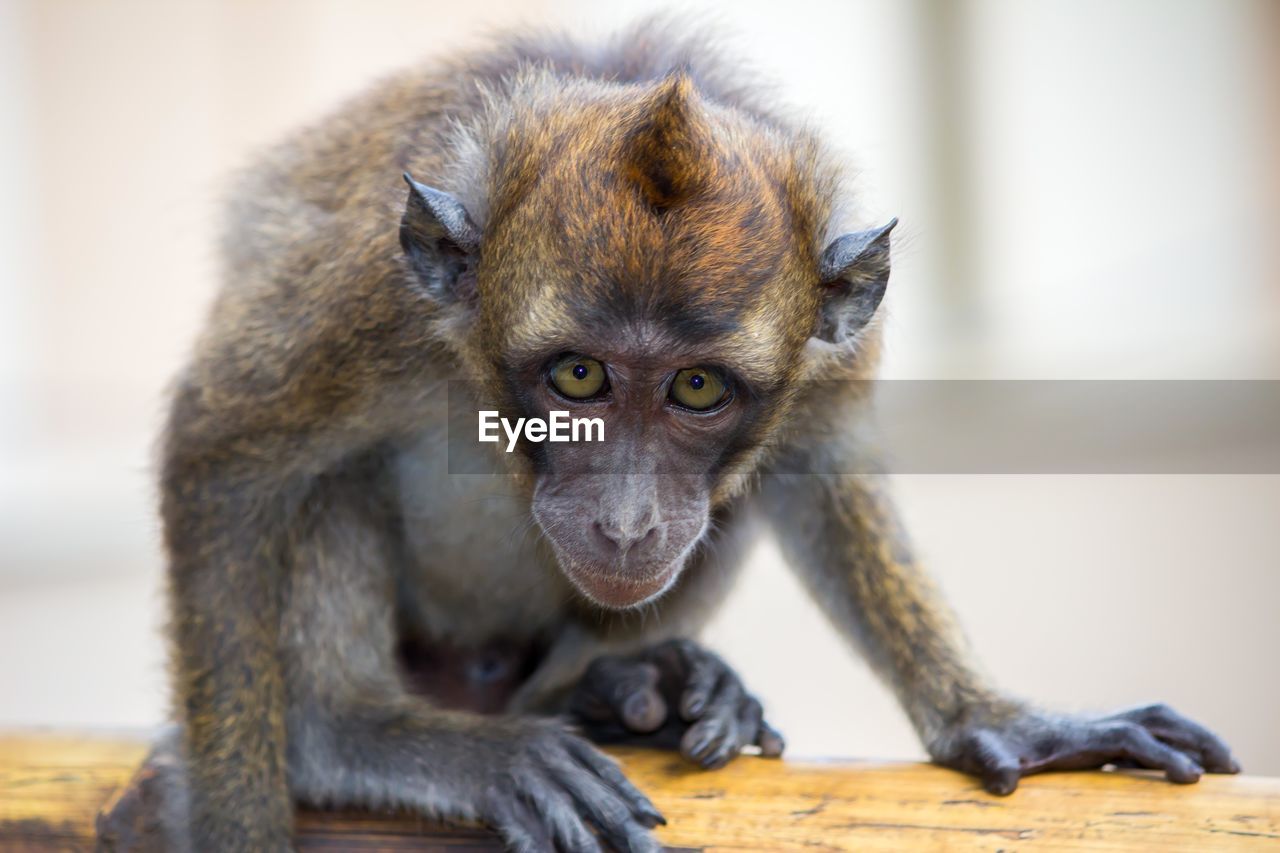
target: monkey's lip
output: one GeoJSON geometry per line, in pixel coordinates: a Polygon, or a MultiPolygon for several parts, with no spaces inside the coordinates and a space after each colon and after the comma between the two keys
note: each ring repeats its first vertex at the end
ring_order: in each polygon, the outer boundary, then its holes
{"type": "Polygon", "coordinates": [[[607,609],[622,610],[640,605],[658,596],[670,586],[678,573],[679,563],[673,562],[654,572],[637,576],[593,567],[577,567],[566,570],[566,574],[575,587],[589,600],[607,609]]]}

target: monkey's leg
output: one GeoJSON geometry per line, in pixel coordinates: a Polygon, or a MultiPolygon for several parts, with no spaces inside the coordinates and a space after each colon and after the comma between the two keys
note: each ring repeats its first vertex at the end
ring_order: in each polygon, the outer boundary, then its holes
{"type": "Polygon", "coordinates": [[[282,628],[282,644],[288,688],[289,780],[295,798],[311,805],[365,808],[399,807],[436,817],[482,821],[496,828],[514,849],[596,851],[604,845],[635,851],[660,849],[648,830],[663,820],[650,801],[626,779],[615,763],[555,720],[530,717],[490,717],[438,710],[405,690],[397,667],[392,537],[385,532],[385,513],[370,504],[367,488],[358,483],[332,487],[307,499],[308,519],[300,525],[282,628]]]}
{"type": "Polygon", "coordinates": [[[737,673],[716,655],[687,639],[672,639],[631,655],[605,655],[594,660],[570,697],[570,711],[591,739],[603,743],[630,743],[679,750],[683,756],[707,769],[723,766],[748,746],[758,746],[765,757],[782,755],[784,740],[764,719],[761,703],[746,691],[737,673]]]}
{"type": "Polygon", "coordinates": [[[764,494],[785,551],[833,622],[861,649],[878,672],[893,686],[931,756],[936,762],[979,776],[990,793],[1010,794],[1022,775],[1052,769],[1086,769],[1117,763],[1163,770],[1170,782],[1195,782],[1203,771],[1233,773],[1240,769],[1224,743],[1206,729],[1161,705],[1099,717],[1048,714],[995,691],[971,664],[952,615],[914,559],[886,492],[883,477],[816,475],[772,475],[766,479],[764,494]]]}

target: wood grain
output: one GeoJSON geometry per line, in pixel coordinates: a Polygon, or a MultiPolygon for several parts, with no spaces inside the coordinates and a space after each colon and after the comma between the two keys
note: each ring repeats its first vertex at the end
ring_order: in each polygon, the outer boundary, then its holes
{"type": "MultiPolygon", "coordinates": [[[[701,772],[668,753],[617,751],[630,776],[649,793],[670,822],[658,835],[671,849],[708,851],[963,850],[1280,850],[1280,778],[1208,776],[1195,786],[1173,786],[1150,774],[1135,772],[1048,774],[1027,779],[1011,798],[988,797],[966,776],[923,764],[780,760],[746,757],[717,772],[701,772]]],[[[129,782],[145,752],[144,743],[129,739],[58,734],[0,735],[0,851],[93,850],[96,814],[129,782]]],[[[499,850],[494,837],[479,828],[446,828],[407,816],[305,812],[299,815],[299,847],[304,850],[499,850]]]]}

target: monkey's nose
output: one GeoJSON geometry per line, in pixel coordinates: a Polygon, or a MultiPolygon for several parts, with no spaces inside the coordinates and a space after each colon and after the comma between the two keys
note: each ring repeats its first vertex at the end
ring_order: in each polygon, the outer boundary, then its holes
{"type": "Polygon", "coordinates": [[[634,528],[628,528],[613,522],[596,520],[593,525],[594,537],[603,552],[612,557],[618,557],[630,554],[639,554],[652,548],[658,543],[661,537],[660,524],[653,524],[646,527],[642,525],[634,528]]]}

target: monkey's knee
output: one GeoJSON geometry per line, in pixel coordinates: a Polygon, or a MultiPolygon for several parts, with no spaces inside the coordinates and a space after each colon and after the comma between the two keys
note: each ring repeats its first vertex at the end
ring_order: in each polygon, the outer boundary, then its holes
{"type": "Polygon", "coordinates": [[[140,853],[189,853],[193,848],[189,835],[189,791],[185,764],[180,747],[180,734],[175,728],[169,731],[158,741],[133,777],[100,811],[95,822],[97,851],[140,853]]]}

